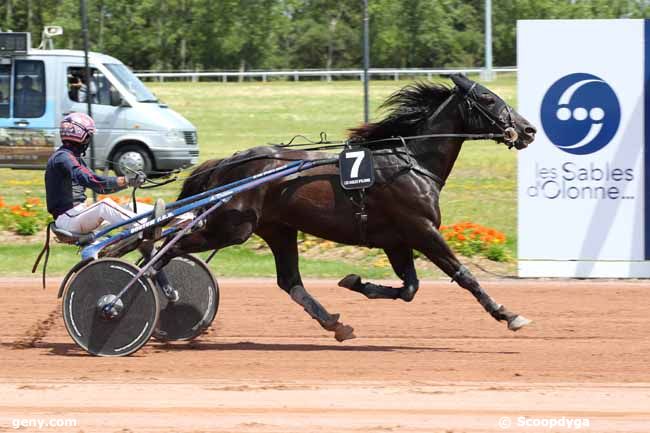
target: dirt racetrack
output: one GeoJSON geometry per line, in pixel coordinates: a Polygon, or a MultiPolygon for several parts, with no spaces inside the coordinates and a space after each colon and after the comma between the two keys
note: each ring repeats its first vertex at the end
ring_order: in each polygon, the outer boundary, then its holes
{"type": "Polygon", "coordinates": [[[650,432],[650,282],[542,281],[486,281],[485,287],[498,301],[536,321],[528,328],[514,334],[485,314],[470,295],[447,281],[424,282],[414,302],[371,300],[337,287],[335,281],[307,281],[307,288],[332,312],[340,312],[344,322],[353,325],[358,339],[339,344],[325,332],[269,280],[220,280],[221,300],[218,316],[208,332],[192,343],[161,344],[152,341],[142,350],[127,358],[95,358],[76,348],[65,331],[56,294],[58,281],[51,279],[47,290],[41,290],[39,279],[0,279],[0,431],[15,431],[72,432],[457,432],[650,432]],[[73,419],[75,427],[54,426],[73,419]]]}

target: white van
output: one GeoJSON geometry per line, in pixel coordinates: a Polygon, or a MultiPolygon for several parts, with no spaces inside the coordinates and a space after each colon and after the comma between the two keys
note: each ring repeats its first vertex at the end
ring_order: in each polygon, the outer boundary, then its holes
{"type": "Polygon", "coordinates": [[[61,145],[58,128],[61,120],[66,114],[74,111],[87,112],[86,98],[90,95],[92,106],[92,114],[97,126],[97,132],[94,139],[96,168],[111,168],[119,175],[126,174],[125,167],[148,172],[182,168],[197,163],[199,154],[196,128],[182,116],[161,103],[125,65],[113,57],[93,52],[89,53],[89,62],[92,74],[89,87],[85,84],[84,51],[31,49],[28,33],[0,33],[0,167],[21,168],[43,168],[52,152],[61,145]]]}

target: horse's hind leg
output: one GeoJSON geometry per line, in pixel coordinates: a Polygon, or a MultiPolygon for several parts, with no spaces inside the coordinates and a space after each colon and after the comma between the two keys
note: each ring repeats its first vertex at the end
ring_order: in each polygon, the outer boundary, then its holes
{"type": "Polygon", "coordinates": [[[524,317],[509,311],[502,305],[496,303],[493,299],[480,285],[476,279],[467,268],[460,263],[437,230],[433,229],[427,235],[419,238],[417,249],[423,253],[443,271],[448,275],[458,284],[469,291],[492,317],[499,321],[507,321],[509,330],[517,331],[531,322],[524,317]],[[426,240],[426,244],[422,242],[426,240]]]}
{"type": "Polygon", "coordinates": [[[355,338],[352,327],[339,322],[340,314],[330,314],[304,287],[300,275],[298,263],[297,230],[290,227],[278,224],[268,225],[258,227],[256,233],[265,240],[273,252],[276,266],[277,280],[278,285],[291,296],[294,301],[303,307],[305,311],[325,329],[335,333],[335,338],[340,342],[350,339],[355,338]]]}
{"type": "Polygon", "coordinates": [[[353,274],[347,276],[338,283],[341,286],[360,293],[371,299],[401,299],[407,302],[412,301],[418,289],[419,285],[413,259],[413,251],[409,248],[393,248],[384,250],[396,274],[404,283],[401,288],[397,288],[375,284],[370,282],[363,283],[360,276],[353,274]]]}

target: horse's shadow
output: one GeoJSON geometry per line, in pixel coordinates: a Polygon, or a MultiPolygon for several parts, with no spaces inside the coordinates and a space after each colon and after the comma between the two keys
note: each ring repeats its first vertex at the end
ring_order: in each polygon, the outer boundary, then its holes
{"type": "MultiPolygon", "coordinates": [[[[161,342],[153,342],[144,347],[145,351],[140,351],[130,356],[146,356],[148,352],[158,353],[184,351],[246,351],[311,352],[329,351],[344,352],[392,352],[435,353],[482,354],[504,354],[508,355],[519,354],[519,352],[493,350],[481,351],[463,350],[450,347],[409,346],[393,345],[364,345],[360,346],[344,345],[300,343],[259,343],[247,341],[235,342],[210,342],[198,340],[193,341],[169,343],[161,342]]],[[[13,347],[17,349],[28,349],[32,348],[49,349],[46,355],[57,356],[89,356],[86,352],[73,343],[66,343],[41,341],[28,347],[13,347]]]]}
{"type": "Polygon", "coordinates": [[[418,351],[432,351],[441,352],[454,351],[454,348],[444,347],[419,347],[388,345],[366,345],[360,346],[325,344],[291,343],[259,343],[247,341],[223,343],[219,342],[204,342],[199,340],[195,340],[184,344],[175,343],[171,344],[167,343],[160,343],[153,346],[154,351],[161,352],[167,351],[188,350],[245,351],[293,351],[300,352],[333,351],[368,352],[418,351]]]}

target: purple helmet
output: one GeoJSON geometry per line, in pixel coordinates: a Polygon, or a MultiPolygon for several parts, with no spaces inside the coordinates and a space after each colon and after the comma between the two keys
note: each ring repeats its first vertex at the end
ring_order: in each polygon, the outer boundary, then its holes
{"type": "Polygon", "coordinates": [[[84,113],[74,112],[65,116],[60,125],[60,134],[61,140],[81,144],[86,144],[90,138],[96,131],[95,123],[93,119],[84,113]]]}

